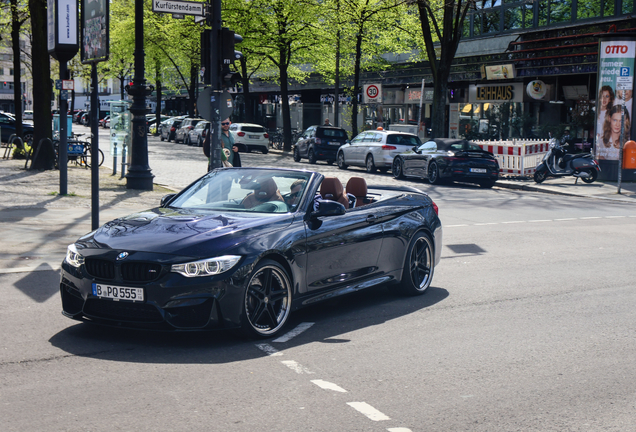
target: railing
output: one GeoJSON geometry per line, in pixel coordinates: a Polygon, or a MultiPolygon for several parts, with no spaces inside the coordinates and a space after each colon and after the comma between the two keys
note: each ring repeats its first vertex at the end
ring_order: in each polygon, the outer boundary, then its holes
{"type": "Polygon", "coordinates": [[[549,140],[528,140],[514,139],[503,141],[472,141],[476,144],[479,145],[482,149],[493,153],[498,160],[500,167],[500,174],[507,176],[514,176],[525,177],[533,175],[538,165],[549,148],[549,140]]]}

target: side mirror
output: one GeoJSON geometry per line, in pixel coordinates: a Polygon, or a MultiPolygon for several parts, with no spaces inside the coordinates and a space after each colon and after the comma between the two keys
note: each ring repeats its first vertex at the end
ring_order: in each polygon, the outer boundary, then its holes
{"type": "Polygon", "coordinates": [[[161,207],[165,207],[176,195],[175,193],[171,194],[168,194],[162,197],[160,203],[160,205],[161,207]]]}
{"type": "Polygon", "coordinates": [[[337,216],[346,214],[345,206],[340,203],[335,201],[320,201],[318,204],[318,210],[311,213],[311,219],[326,216],[337,216]]]}

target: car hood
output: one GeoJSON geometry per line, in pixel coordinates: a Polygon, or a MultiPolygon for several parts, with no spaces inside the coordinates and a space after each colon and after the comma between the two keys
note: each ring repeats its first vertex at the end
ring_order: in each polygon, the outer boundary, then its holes
{"type": "Polygon", "coordinates": [[[78,242],[87,242],[86,246],[132,251],[137,251],[190,256],[199,256],[209,254],[212,250],[216,253],[248,241],[256,236],[260,236],[287,227],[293,220],[293,215],[289,214],[236,213],[228,212],[196,211],[184,209],[164,208],[155,208],[149,210],[132,214],[107,223],[78,242]]]}

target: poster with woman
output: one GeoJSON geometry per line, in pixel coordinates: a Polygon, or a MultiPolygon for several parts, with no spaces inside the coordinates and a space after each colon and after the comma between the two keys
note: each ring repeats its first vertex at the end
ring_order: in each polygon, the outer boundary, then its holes
{"type": "Polygon", "coordinates": [[[595,157],[599,160],[619,160],[621,123],[625,124],[623,128],[624,134],[623,142],[630,140],[631,122],[631,115],[633,100],[631,96],[634,78],[634,59],[636,55],[636,41],[632,40],[601,40],[600,44],[598,96],[596,103],[596,111],[597,117],[594,147],[595,157]],[[624,112],[624,121],[622,117],[623,107],[625,107],[624,112]]]}

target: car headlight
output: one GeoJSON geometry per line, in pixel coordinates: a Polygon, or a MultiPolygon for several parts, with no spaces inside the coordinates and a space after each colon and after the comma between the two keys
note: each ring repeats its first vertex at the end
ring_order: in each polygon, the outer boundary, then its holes
{"type": "Polygon", "coordinates": [[[192,262],[180,264],[175,264],[171,266],[171,272],[179,273],[187,277],[211,276],[219,274],[229,270],[239,262],[241,256],[235,256],[229,255],[192,262]]]}
{"type": "Polygon", "coordinates": [[[72,266],[78,268],[84,264],[84,258],[77,250],[75,244],[72,244],[67,247],[67,253],[65,259],[66,262],[72,266]]]}

